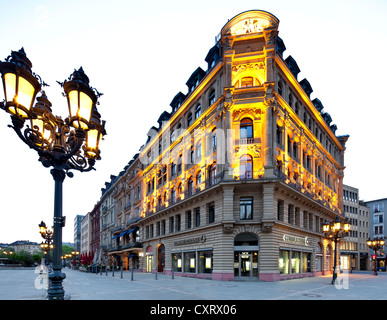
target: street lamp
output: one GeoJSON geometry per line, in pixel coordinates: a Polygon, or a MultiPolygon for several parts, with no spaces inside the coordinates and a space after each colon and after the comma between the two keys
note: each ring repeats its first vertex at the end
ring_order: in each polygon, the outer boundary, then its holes
{"type": "Polygon", "coordinates": [[[51,283],[48,293],[49,299],[64,299],[64,290],[62,284],[65,274],[61,272],[62,240],[62,229],[65,224],[65,219],[62,215],[63,183],[66,176],[72,177],[73,173],[69,170],[76,170],[84,172],[94,169],[95,162],[100,159],[99,141],[106,134],[105,127],[105,121],[100,121],[100,115],[97,110],[98,98],[103,95],[89,85],[89,80],[82,68],[73,72],[68,79],[63,82],[58,82],[61,86],[67,99],[70,116],[63,120],[59,117],[52,114],[50,102],[41,87],[46,85],[37,74],[31,72],[32,64],[22,49],[16,52],[12,51],[5,61],[0,63],[0,69],[5,97],[4,101],[0,103],[0,109],[4,110],[11,115],[12,127],[21,140],[31,148],[38,152],[40,162],[47,168],[52,167],[51,173],[55,182],[54,211],[54,227],[53,240],[54,244],[53,261],[53,270],[49,276],[51,283]],[[40,91],[41,94],[34,105],[35,98],[40,91]],[[28,124],[24,127],[26,120],[29,120],[30,126],[28,124]]]}
{"type": "Polygon", "coordinates": [[[333,240],[335,244],[334,262],[334,266],[332,284],[334,284],[337,277],[337,248],[339,240],[339,239],[347,236],[349,232],[349,228],[350,224],[349,223],[348,218],[345,219],[343,225],[338,215],[335,220],[335,221],[330,223],[326,218],[323,224],[323,231],[326,237],[327,237],[333,240]]]}
{"type": "Polygon", "coordinates": [[[385,241],[383,237],[379,237],[381,238],[374,238],[372,241],[370,238],[367,240],[367,244],[369,248],[374,250],[374,271],[373,275],[377,276],[377,261],[376,259],[378,255],[378,250],[382,250],[384,245],[385,245],[385,241]]]}
{"type": "Polygon", "coordinates": [[[46,264],[48,268],[49,266],[50,260],[49,262],[50,256],[50,249],[52,250],[54,247],[52,243],[53,239],[53,231],[51,227],[51,229],[47,229],[46,225],[42,220],[41,223],[39,225],[39,231],[42,237],[45,241],[46,242],[42,242],[41,245],[40,245],[43,250],[45,250],[46,258],[46,264]]]}

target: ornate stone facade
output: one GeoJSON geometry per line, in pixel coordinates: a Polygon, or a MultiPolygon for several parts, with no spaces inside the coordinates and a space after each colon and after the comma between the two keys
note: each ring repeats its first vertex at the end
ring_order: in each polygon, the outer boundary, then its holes
{"type": "MultiPolygon", "coordinates": [[[[337,215],[342,216],[342,186],[345,144],[348,137],[337,137],[329,115],[323,112],[319,101],[310,99],[310,86],[307,80],[297,81],[297,66],[294,59],[283,59],[284,43],[278,36],[278,18],[264,11],[249,11],[240,14],[227,22],[206,58],[209,70],[196,70],[187,83],[188,95],[179,93],[171,102],[172,112],[164,112],[159,119],[159,127],[150,130],[147,142],[141,149],[136,163],[141,165],[130,180],[124,177],[129,173],[133,174],[133,163],[128,167],[116,184],[116,208],[127,192],[133,192],[134,182],[141,182],[138,210],[138,221],[129,227],[138,229],[142,249],[131,250],[131,256],[127,261],[128,251],[120,257],[127,262],[137,255],[138,266],[142,271],[172,273],[188,276],[226,280],[244,278],[271,281],[296,277],[311,276],[331,271],[332,259],[330,244],[323,239],[322,226],[324,219],[334,220],[337,215]]],[[[118,220],[126,210],[116,209],[118,220]]],[[[116,235],[125,230],[130,231],[128,227],[118,231],[116,235]]]]}

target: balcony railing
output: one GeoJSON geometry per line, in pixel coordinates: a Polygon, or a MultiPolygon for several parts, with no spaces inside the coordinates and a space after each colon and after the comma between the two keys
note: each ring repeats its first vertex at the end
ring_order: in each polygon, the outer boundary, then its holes
{"type": "Polygon", "coordinates": [[[131,242],[126,244],[114,246],[110,246],[107,248],[108,252],[119,251],[135,248],[141,248],[143,247],[142,243],[138,242],[131,242]]]}
{"type": "MultiPolygon", "coordinates": [[[[222,173],[208,179],[201,183],[199,187],[191,188],[183,192],[179,195],[176,195],[176,199],[168,199],[168,201],[157,205],[155,207],[145,211],[146,217],[155,214],[164,209],[188,199],[212,187],[217,185],[221,182],[243,182],[265,180],[264,176],[261,171],[244,171],[242,172],[234,172],[232,179],[226,179],[222,173]]],[[[298,182],[293,180],[280,170],[275,170],[274,175],[275,179],[279,179],[296,190],[302,193],[310,198],[326,207],[330,208],[334,211],[338,211],[338,209],[320,196],[305,188],[298,182]]]]}

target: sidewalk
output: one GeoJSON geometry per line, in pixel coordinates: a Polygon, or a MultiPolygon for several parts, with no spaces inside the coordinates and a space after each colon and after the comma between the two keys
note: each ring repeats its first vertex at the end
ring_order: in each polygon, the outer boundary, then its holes
{"type": "MultiPolygon", "coordinates": [[[[339,275],[340,281],[338,285],[331,285],[332,275],[328,276],[271,282],[253,281],[216,281],[182,277],[175,275],[174,279],[169,275],[158,274],[156,279],[155,274],[139,273],[134,272],[134,281],[131,280],[131,272],[124,271],[121,279],[121,272],[115,272],[114,278],[111,273],[103,274],[88,273],[67,269],[62,269],[66,276],[63,285],[66,295],[66,299],[75,300],[223,300],[372,300],[387,299],[387,274],[380,272],[377,277],[368,272],[359,272],[350,274],[344,273],[339,275]]],[[[17,270],[0,270],[0,300],[46,300],[46,290],[41,288],[42,282],[39,273],[32,269],[21,269],[17,270]]]]}

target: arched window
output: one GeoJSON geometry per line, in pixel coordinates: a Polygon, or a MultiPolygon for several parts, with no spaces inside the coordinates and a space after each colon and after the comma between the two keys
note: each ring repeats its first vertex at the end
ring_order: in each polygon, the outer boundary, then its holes
{"type": "Polygon", "coordinates": [[[187,184],[188,188],[188,196],[192,195],[193,193],[193,180],[191,176],[188,181],[188,186],[187,184]]]}
{"type": "Polygon", "coordinates": [[[202,152],[202,146],[201,141],[199,141],[196,146],[196,158],[201,158],[202,152]]]}
{"type": "Polygon", "coordinates": [[[189,160],[189,164],[194,164],[194,149],[192,145],[190,149],[189,160]]]}
{"type": "Polygon", "coordinates": [[[245,118],[241,120],[240,125],[240,139],[254,138],[253,137],[253,122],[252,120],[248,118],[245,118]]]}
{"type": "Polygon", "coordinates": [[[245,155],[241,157],[240,162],[240,178],[243,179],[252,179],[253,177],[253,160],[251,156],[249,155],[245,155]]]}
{"type": "Polygon", "coordinates": [[[187,119],[187,128],[191,125],[193,121],[192,114],[193,113],[189,113],[187,119]]]}
{"type": "Polygon", "coordinates": [[[177,188],[177,194],[179,198],[180,198],[180,197],[182,194],[182,183],[179,183],[178,187],[177,188]]]}
{"type": "Polygon", "coordinates": [[[240,87],[242,88],[247,87],[252,87],[253,85],[253,79],[254,81],[253,77],[245,77],[241,79],[240,87]]]}
{"type": "Polygon", "coordinates": [[[214,163],[210,166],[209,171],[209,184],[212,185],[216,184],[216,163],[214,163]]]}
{"type": "Polygon", "coordinates": [[[278,81],[278,92],[282,97],[283,91],[283,86],[282,81],[278,81]]]}
{"type": "Polygon", "coordinates": [[[216,132],[216,128],[214,128],[211,133],[212,145],[212,149],[215,150],[216,150],[217,142],[216,132]]]}
{"type": "Polygon", "coordinates": [[[202,176],[201,171],[199,171],[196,176],[196,187],[200,187],[199,186],[202,182],[202,176]]]}
{"type": "Polygon", "coordinates": [[[199,118],[199,117],[201,114],[201,106],[202,105],[198,104],[195,110],[195,119],[199,118]]]}
{"type": "Polygon", "coordinates": [[[213,88],[208,97],[209,106],[213,104],[215,101],[215,91],[213,88]]]}
{"type": "Polygon", "coordinates": [[[176,191],[174,187],[172,187],[171,190],[171,197],[170,201],[172,205],[174,203],[176,202],[176,191]]]}

